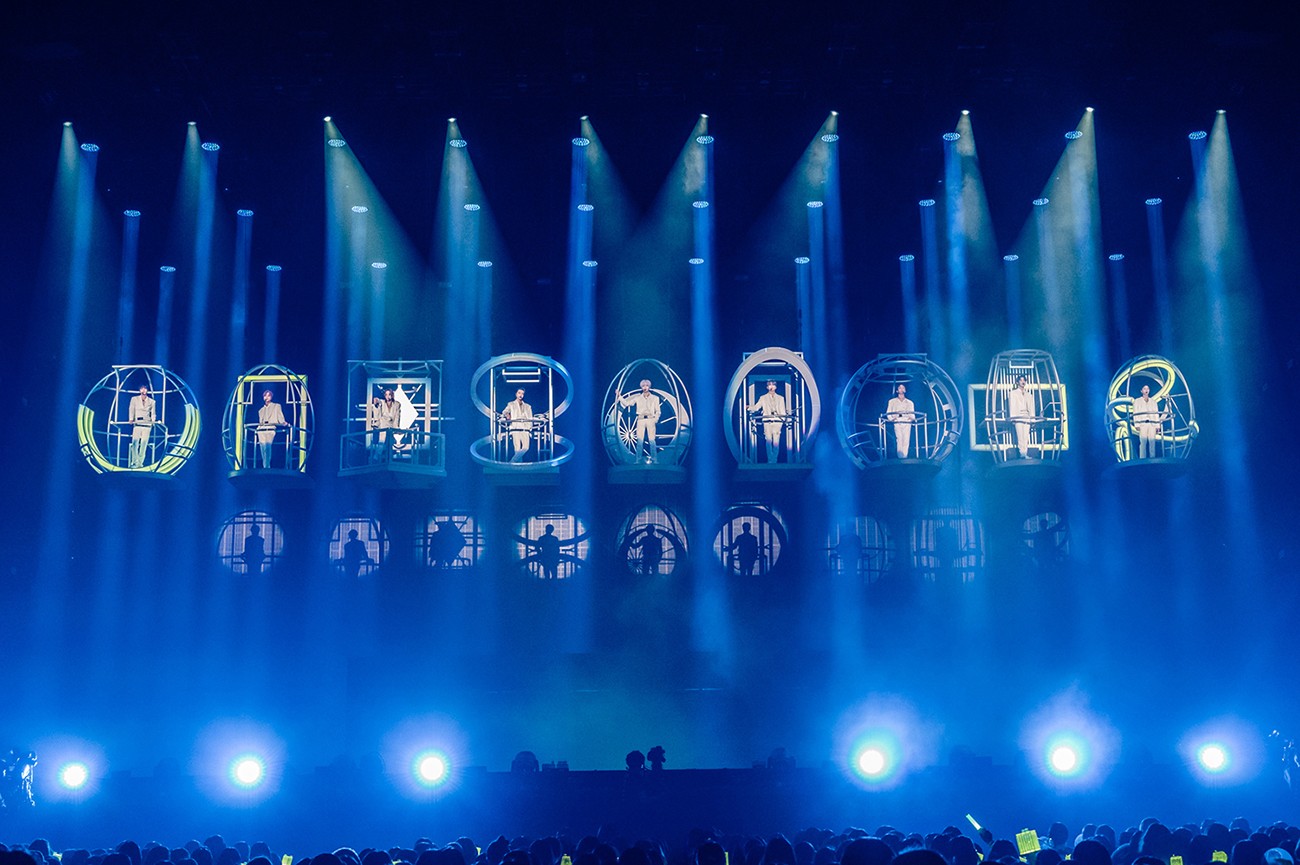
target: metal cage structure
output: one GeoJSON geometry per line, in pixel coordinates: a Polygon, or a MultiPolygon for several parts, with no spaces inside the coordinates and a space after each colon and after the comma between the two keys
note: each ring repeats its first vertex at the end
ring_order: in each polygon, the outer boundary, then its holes
{"type": "Polygon", "coordinates": [[[724,428],[729,449],[740,466],[806,465],[820,422],[820,394],[811,369],[801,354],[781,347],[767,347],[746,355],[729,382],[723,405],[724,428]],[[770,381],[775,387],[769,390],[766,386],[770,381]]]}
{"type": "Polygon", "coordinates": [[[77,408],[77,427],[80,452],[96,474],[127,478],[171,479],[192,457],[201,429],[200,411],[192,390],[179,376],[159,365],[114,365],[111,372],[94,385],[77,408]]]}
{"type": "Polygon", "coordinates": [[[488,434],[471,444],[471,457],[484,467],[505,469],[514,472],[553,472],[573,456],[573,443],[555,433],[555,421],[571,404],[573,389],[572,379],[565,366],[550,357],[531,353],[513,353],[492,357],[477,369],[471,380],[471,395],[477,408],[488,421],[488,434]],[[520,390],[525,393],[525,411],[511,410],[510,405],[520,390]],[[537,407],[526,400],[539,400],[537,407]]]}
{"type": "Polygon", "coordinates": [[[997,466],[1057,465],[1069,447],[1069,423],[1066,387],[1060,378],[1053,357],[1048,352],[1034,349],[1018,349],[999,353],[991,360],[986,384],[970,384],[968,398],[969,406],[970,450],[991,452],[997,466]]]}
{"type": "Polygon", "coordinates": [[[858,369],[842,391],[837,412],[837,433],[842,448],[859,469],[893,464],[913,464],[929,466],[937,470],[961,440],[965,415],[960,392],[948,373],[923,354],[883,354],[858,369]],[[912,404],[911,410],[893,400],[900,385],[906,386],[905,396],[912,404]]]}
{"type": "Polygon", "coordinates": [[[432,486],[446,476],[443,425],[443,360],[353,360],[348,362],[347,414],[340,443],[340,476],[361,477],[379,486],[402,487],[432,486]]]}
{"type": "Polygon", "coordinates": [[[263,364],[252,368],[239,376],[228,400],[223,420],[222,438],[231,479],[278,478],[297,478],[305,475],[314,434],[314,413],[306,377],[279,365],[263,364]],[[269,403],[264,399],[267,392],[272,395],[269,403]]]}
{"type": "Polygon", "coordinates": [[[1128,360],[1119,368],[1108,387],[1106,410],[1108,435],[1119,465],[1156,464],[1179,464],[1186,461],[1199,431],[1192,395],[1183,374],[1171,360],[1157,355],[1142,355],[1128,360]]]}
{"type": "Polygon", "coordinates": [[[611,381],[604,396],[601,426],[602,443],[612,464],[618,466],[657,465],[680,465],[685,459],[693,433],[691,403],[684,382],[670,366],[656,359],[640,358],[623,367],[611,381]],[[641,381],[650,381],[649,395],[658,402],[655,417],[648,417],[639,398],[641,381]]]}

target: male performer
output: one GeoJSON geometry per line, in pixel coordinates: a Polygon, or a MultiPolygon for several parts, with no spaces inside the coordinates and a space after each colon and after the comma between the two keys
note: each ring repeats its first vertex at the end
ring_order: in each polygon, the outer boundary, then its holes
{"type": "MultiPolygon", "coordinates": [[[[372,429],[383,430],[400,428],[401,405],[395,399],[394,390],[384,389],[384,399],[375,398],[372,402],[371,421],[372,429]]],[[[380,461],[391,454],[391,444],[387,432],[378,432],[372,438],[372,461],[380,461]]]]}
{"type": "Polygon", "coordinates": [[[742,531],[740,535],[735,536],[732,542],[727,549],[731,556],[731,562],[741,576],[752,576],[759,557],[759,544],[757,536],[752,533],[751,524],[745,521],[742,525],[742,531]]]}
{"type": "Polygon", "coordinates": [[[278,428],[288,426],[280,405],[274,402],[271,390],[267,389],[262,393],[263,403],[258,412],[258,423],[255,433],[261,457],[262,468],[271,468],[271,452],[278,428]]]}
{"type": "Polygon", "coordinates": [[[642,458],[642,443],[645,442],[646,452],[645,463],[655,463],[657,450],[656,439],[657,426],[661,413],[661,399],[651,391],[651,381],[643,378],[640,382],[640,391],[627,394],[620,398],[619,403],[623,408],[634,407],[636,416],[633,444],[635,458],[638,463],[642,458]]]}
{"type": "Polygon", "coordinates": [[[129,448],[129,456],[128,467],[132,469],[142,469],[153,426],[156,422],[156,402],[149,394],[147,385],[141,385],[137,395],[131,398],[128,409],[128,421],[132,426],[132,438],[129,448]]]}
{"type": "Polygon", "coordinates": [[[522,463],[529,446],[533,415],[531,405],[524,401],[525,389],[519,388],[516,392],[516,399],[508,404],[502,414],[502,419],[509,425],[514,451],[510,463],[522,463]]]}
{"type": "Polygon", "coordinates": [[[1016,443],[1020,459],[1028,458],[1031,424],[1036,415],[1035,398],[1028,388],[1026,376],[1021,375],[1017,377],[1016,386],[1008,395],[1008,415],[1014,426],[1016,443]]]}
{"type": "Polygon", "coordinates": [[[892,423],[896,445],[896,454],[899,459],[909,458],[911,434],[915,420],[914,403],[906,397],[906,387],[901,382],[897,387],[895,397],[891,398],[887,406],[886,416],[892,423]]]}
{"type": "Polygon", "coordinates": [[[1166,415],[1160,411],[1159,398],[1150,398],[1150,385],[1142,385],[1141,395],[1133,400],[1132,417],[1139,441],[1139,459],[1153,458],[1157,456],[1157,437],[1166,415]]]}
{"type": "Polygon", "coordinates": [[[763,419],[762,423],[766,447],[766,462],[771,463],[777,462],[787,414],[785,398],[777,393],[777,386],[775,380],[767,380],[766,385],[766,393],[759,397],[755,408],[750,412],[761,414],[763,419]]]}

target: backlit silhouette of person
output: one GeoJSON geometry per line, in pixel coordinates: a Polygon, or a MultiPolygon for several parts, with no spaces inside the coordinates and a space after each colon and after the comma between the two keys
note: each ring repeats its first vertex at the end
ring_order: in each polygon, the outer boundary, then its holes
{"type": "Polygon", "coordinates": [[[261,574],[266,556],[265,551],[265,540],[257,523],[252,523],[244,540],[244,546],[241,556],[246,568],[246,572],[252,574],[261,574]]]}
{"type": "Polygon", "coordinates": [[[738,564],[739,573],[744,576],[752,576],[755,565],[758,559],[759,551],[758,538],[752,533],[751,524],[747,522],[742,524],[742,531],[740,535],[735,536],[728,549],[732,555],[734,563],[738,564]]]}
{"type": "Polygon", "coordinates": [[[351,577],[358,577],[362,567],[367,564],[373,564],[374,560],[369,555],[366,548],[366,544],[359,539],[359,533],[355,528],[348,531],[348,540],[343,547],[341,565],[344,574],[351,577]]]}
{"type": "Polygon", "coordinates": [[[429,560],[431,566],[435,568],[449,569],[453,566],[466,544],[466,540],[460,528],[449,518],[438,523],[428,540],[429,560]]]}
{"type": "Polygon", "coordinates": [[[658,568],[664,554],[664,536],[657,533],[654,526],[650,524],[647,528],[645,533],[633,546],[640,550],[640,569],[643,574],[653,574],[658,573],[658,568]]]}
{"type": "Polygon", "coordinates": [[[535,541],[536,558],[545,579],[556,579],[560,557],[560,540],[555,534],[555,528],[553,524],[546,524],[544,534],[535,541]]]}

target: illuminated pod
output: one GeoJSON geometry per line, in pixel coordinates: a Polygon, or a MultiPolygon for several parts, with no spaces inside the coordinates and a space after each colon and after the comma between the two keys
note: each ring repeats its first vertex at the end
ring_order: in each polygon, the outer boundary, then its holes
{"type": "Polygon", "coordinates": [[[1131,359],[1121,366],[1113,378],[1107,391],[1106,415],[1109,435],[1117,459],[1121,465],[1169,464],[1186,460],[1199,430],[1191,393],[1183,374],[1169,359],[1156,355],[1143,355],[1131,359]],[[1148,392],[1144,398],[1142,393],[1144,387],[1148,392]]]}
{"type": "Polygon", "coordinates": [[[184,466],[194,452],[201,428],[199,408],[189,387],[178,375],[158,365],[115,365],[110,372],[91,389],[78,408],[77,419],[78,438],[82,455],[96,474],[111,474],[118,478],[170,479],[184,466]]]}

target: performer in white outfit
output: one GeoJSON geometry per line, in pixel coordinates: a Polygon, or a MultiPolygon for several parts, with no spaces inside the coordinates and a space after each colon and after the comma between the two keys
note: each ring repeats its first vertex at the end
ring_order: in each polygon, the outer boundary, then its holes
{"type": "Polygon", "coordinates": [[[661,398],[651,391],[651,383],[648,379],[640,381],[640,391],[629,393],[620,398],[619,403],[623,408],[635,408],[636,418],[633,441],[633,450],[636,460],[640,461],[642,457],[643,441],[645,445],[647,463],[654,463],[657,455],[656,432],[661,413],[661,398]]]}
{"type": "Polygon", "coordinates": [[[156,402],[149,394],[147,386],[141,385],[137,395],[131,398],[128,408],[128,421],[132,426],[132,439],[129,446],[128,467],[132,469],[142,469],[153,426],[156,422],[156,402]]]}
{"type": "Polygon", "coordinates": [[[1141,389],[1141,395],[1133,400],[1132,414],[1133,422],[1139,441],[1139,460],[1157,457],[1157,438],[1165,418],[1159,407],[1159,399],[1150,397],[1150,387],[1144,384],[1141,389]]]}
{"type": "Polygon", "coordinates": [[[906,397],[906,387],[901,382],[897,387],[895,397],[891,398],[887,406],[886,415],[887,419],[892,422],[896,445],[896,451],[898,459],[907,459],[910,455],[910,446],[912,429],[916,419],[914,403],[906,397]]]}
{"type": "Polygon", "coordinates": [[[263,403],[258,412],[258,422],[255,433],[261,457],[262,468],[271,468],[271,452],[278,428],[288,426],[280,405],[274,402],[272,392],[268,389],[262,393],[263,403]]]}
{"type": "Polygon", "coordinates": [[[777,393],[775,380],[767,380],[766,385],[766,393],[759,397],[756,407],[751,412],[761,414],[768,464],[777,462],[785,422],[788,416],[784,397],[777,393]]]}
{"type": "Polygon", "coordinates": [[[1035,397],[1028,388],[1026,376],[1017,377],[1016,387],[1008,394],[1008,415],[1014,427],[1016,443],[1020,459],[1028,458],[1032,422],[1036,415],[1035,397]]]}
{"type": "Polygon", "coordinates": [[[523,461],[529,446],[533,415],[531,405],[524,401],[525,391],[521,388],[516,391],[516,399],[508,404],[502,414],[502,418],[508,425],[510,430],[514,452],[510,462],[518,463],[523,461]]]}
{"type": "Polygon", "coordinates": [[[372,436],[372,461],[379,461],[392,452],[388,434],[384,430],[400,428],[401,406],[395,399],[394,390],[384,389],[384,399],[376,398],[372,401],[370,423],[372,429],[382,430],[372,436]]]}

